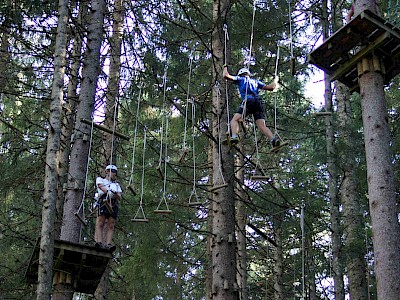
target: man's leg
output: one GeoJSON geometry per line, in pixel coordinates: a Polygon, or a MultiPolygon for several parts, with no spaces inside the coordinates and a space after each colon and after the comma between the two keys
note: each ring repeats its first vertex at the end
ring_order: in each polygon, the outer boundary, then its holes
{"type": "Polygon", "coordinates": [[[101,243],[103,242],[103,232],[106,219],[107,218],[103,215],[101,215],[96,218],[95,236],[94,238],[96,242],[101,243]]]}
{"type": "Polygon", "coordinates": [[[273,134],[270,129],[266,126],[265,121],[264,119],[257,119],[256,122],[257,127],[259,128],[261,132],[271,140],[272,140],[273,136],[273,134]]]}
{"type": "Polygon", "coordinates": [[[114,233],[115,227],[116,219],[110,216],[107,220],[106,233],[106,244],[112,244],[112,241],[114,233]]]}
{"type": "Polygon", "coordinates": [[[230,123],[231,129],[231,133],[232,137],[235,136],[237,136],[239,131],[239,121],[242,117],[242,115],[236,112],[232,119],[230,123]]]}

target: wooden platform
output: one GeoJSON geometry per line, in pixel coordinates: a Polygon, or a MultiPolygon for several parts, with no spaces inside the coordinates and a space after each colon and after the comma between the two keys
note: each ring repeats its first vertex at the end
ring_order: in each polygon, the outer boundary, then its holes
{"type": "Polygon", "coordinates": [[[358,77],[360,72],[357,69],[357,64],[361,63],[362,59],[374,55],[382,60],[382,64],[380,67],[386,85],[390,80],[400,73],[400,29],[389,23],[369,10],[365,10],[356,16],[348,23],[332,35],[319,47],[309,54],[309,62],[321,69],[330,75],[331,80],[338,80],[346,85],[353,91],[359,91],[358,77]]]}
{"type": "MultiPolygon", "coordinates": [[[[53,272],[57,271],[61,271],[72,275],[75,292],[93,294],[97,287],[110,259],[112,258],[112,254],[109,250],[103,249],[99,249],[93,246],[68,242],[60,240],[55,240],[53,263],[53,272]]],[[[39,238],[32,253],[29,265],[25,274],[25,278],[28,283],[37,284],[40,241],[39,238]]]]}

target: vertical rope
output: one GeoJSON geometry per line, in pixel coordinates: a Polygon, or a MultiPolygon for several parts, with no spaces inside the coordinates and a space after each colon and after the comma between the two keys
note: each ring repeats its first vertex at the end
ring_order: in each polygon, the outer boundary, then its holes
{"type": "Polygon", "coordinates": [[[290,42],[290,50],[291,58],[293,58],[293,40],[292,29],[292,25],[291,8],[291,0],[288,0],[289,16],[289,26],[290,42]]]}
{"type": "Polygon", "coordinates": [[[138,122],[140,105],[142,89],[140,88],[139,92],[139,96],[138,99],[135,124],[134,136],[132,153],[132,157],[131,172],[129,180],[128,186],[130,186],[133,180],[133,176],[135,161],[135,152],[136,146],[137,134],[138,122]]]}
{"type": "MultiPolygon", "coordinates": [[[[227,119],[227,127],[228,135],[231,136],[230,117],[229,99],[228,86],[228,79],[225,79],[225,95],[226,99],[227,119]]],[[[226,24],[225,23],[223,29],[225,34],[224,39],[224,64],[227,65],[227,41],[229,40],[228,29],[226,24]]]]}
{"type": "Polygon", "coordinates": [[[253,3],[253,13],[252,17],[251,34],[250,38],[249,53],[248,60],[246,66],[249,68],[251,62],[252,54],[252,48],[254,33],[255,14],[256,12],[256,1],[258,0],[254,0],[253,3]]]}
{"type": "Polygon", "coordinates": [[[167,72],[167,68],[166,66],[163,78],[163,96],[162,113],[162,119],[160,143],[160,149],[159,166],[160,166],[162,161],[163,149],[163,144],[164,126],[164,117],[163,117],[165,113],[165,108],[166,90],[166,84],[167,72]]]}
{"type": "Polygon", "coordinates": [[[306,299],[305,298],[305,242],[304,223],[304,201],[301,206],[301,224],[302,242],[302,300],[306,299]]]}
{"type": "Polygon", "coordinates": [[[185,150],[186,148],[187,128],[188,118],[188,110],[189,104],[190,90],[191,76],[192,70],[193,52],[194,51],[192,51],[189,57],[189,63],[188,61],[189,67],[188,83],[187,90],[186,104],[185,113],[184,134],[183,147],[185,150]]]}

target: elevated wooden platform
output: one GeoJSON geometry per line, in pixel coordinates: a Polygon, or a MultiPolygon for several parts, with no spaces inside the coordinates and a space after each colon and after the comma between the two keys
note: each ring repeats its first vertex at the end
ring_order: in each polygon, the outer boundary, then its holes
{"type": "MultiPolygon", "coordinates": [[[[112,257],[111,251],[104,249],[100,249],[90,245],[78,244],[60,240],[55,240],[53,263],[53,273],[59,271],[69,274],[71,274],[72,282],[76,293],[77,292],[92,294],[94,293],[106,268],[109,261],[112,257]]],[[[37,284],[39,255],[40,247],[40,239],[38,239],[32,254],[29,265],[25,274],[25,278],[28,283],[37,284]]]]}
{"type": "Polygon", "coordinates": [[[321,69],[330,75],[331,80],[338,80],[349,87],[353,91],[359,91],[358,77],[372,69],[383,73],[385,85],[400,72],[400,29],[389,23],[369,10],[365,10],[356,16],[348,23],[337,31],[320,46],[309,54],[309,62],[321,69]],[[368,57],[373,58],[374,62],[370,67],[362,60],[368,57]]]}

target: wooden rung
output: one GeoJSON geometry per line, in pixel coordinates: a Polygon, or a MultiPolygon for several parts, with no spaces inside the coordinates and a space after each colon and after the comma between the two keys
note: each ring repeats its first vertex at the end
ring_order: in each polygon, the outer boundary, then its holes
{"type": "Polygon", "coordinates": [[[144,223],[146,223],[150,221],[146,218],[135,218],[130,220],[133,222],[144,223]]]}
{"type": "Polygon", "coordinates": [[[160,178],[163,179],[164,179],[164,177],[161,171],[161,165],[158,165],[156,169],[158,174],[159,174],[160,178]]]}
{"type": "Polygon", "coordinates": [[[79,213],[75,212],[75,214],[74,214],[78,219],[84,226],[87,226],[87,221],[86,221],[81,217],[79,213]]]}
{"type": "Polygon", "coordinates": [[[219,185],[214,186],[209,189],[209,192],[213,192],[226,187],[229,185],[226,183],[225,184],[219,185]]]}
{"type": "Polygon", "coordinates": [[[332,115],[332,112],[331,112],[321,111],[323,112],[318,112],[314,113],[314,116],[318,117],[319,116],[328,116],[332,115]]]}
{"type": "MultiPolygon", "coordinates": [[[[129,141],[129,137],[120,133],[116,131],[114,131],[102,125],[96,124],[98,123],[93,123],[93,127],[105,132],[112,134],[121,138],[125,140],[129,141]]],[[[85,119],[81,119],[82,122],[88,125],[92,125],[92,121],[85,119]]]]}
{"type": "Polygon", "coordinates": [[[271,153],[277,153],[281,150],[280,149],[289,144],[288,142],[280,142],[282,143],[278,146],[272,148],[271,153]]]}
{"type": "Polygon", "coordinates": [[[168,214],[172,213],[172,210],[166,209],[164,210],[158,209],[153,211],[155,212],[153,213],[162,214],[168,214]]]}
{"type": "Polygon", "coordinates": [[[190,202],[189,201],[188,206],[199,206],[203,204],[200,202],[190,202]]]}
{"type": "Polygon", "coordinates": [[[130,192],[131,190],[131,192],[135,197],[137,194],[132,185],[128,185],[127,188],[130,192]]]}
{"type": "Polygon", "coordinates": [[[271,179],[270,177],[258,175],[253,175],[255,176],[251,176],[250,179],[252,181],[270,181],[271,179]]]}
{"type": "Polygon", "coordinates": [[[189,151],[188,148],[184,148],[183,152],[179,160],[180,163],[183,163],[189,151]]]}

